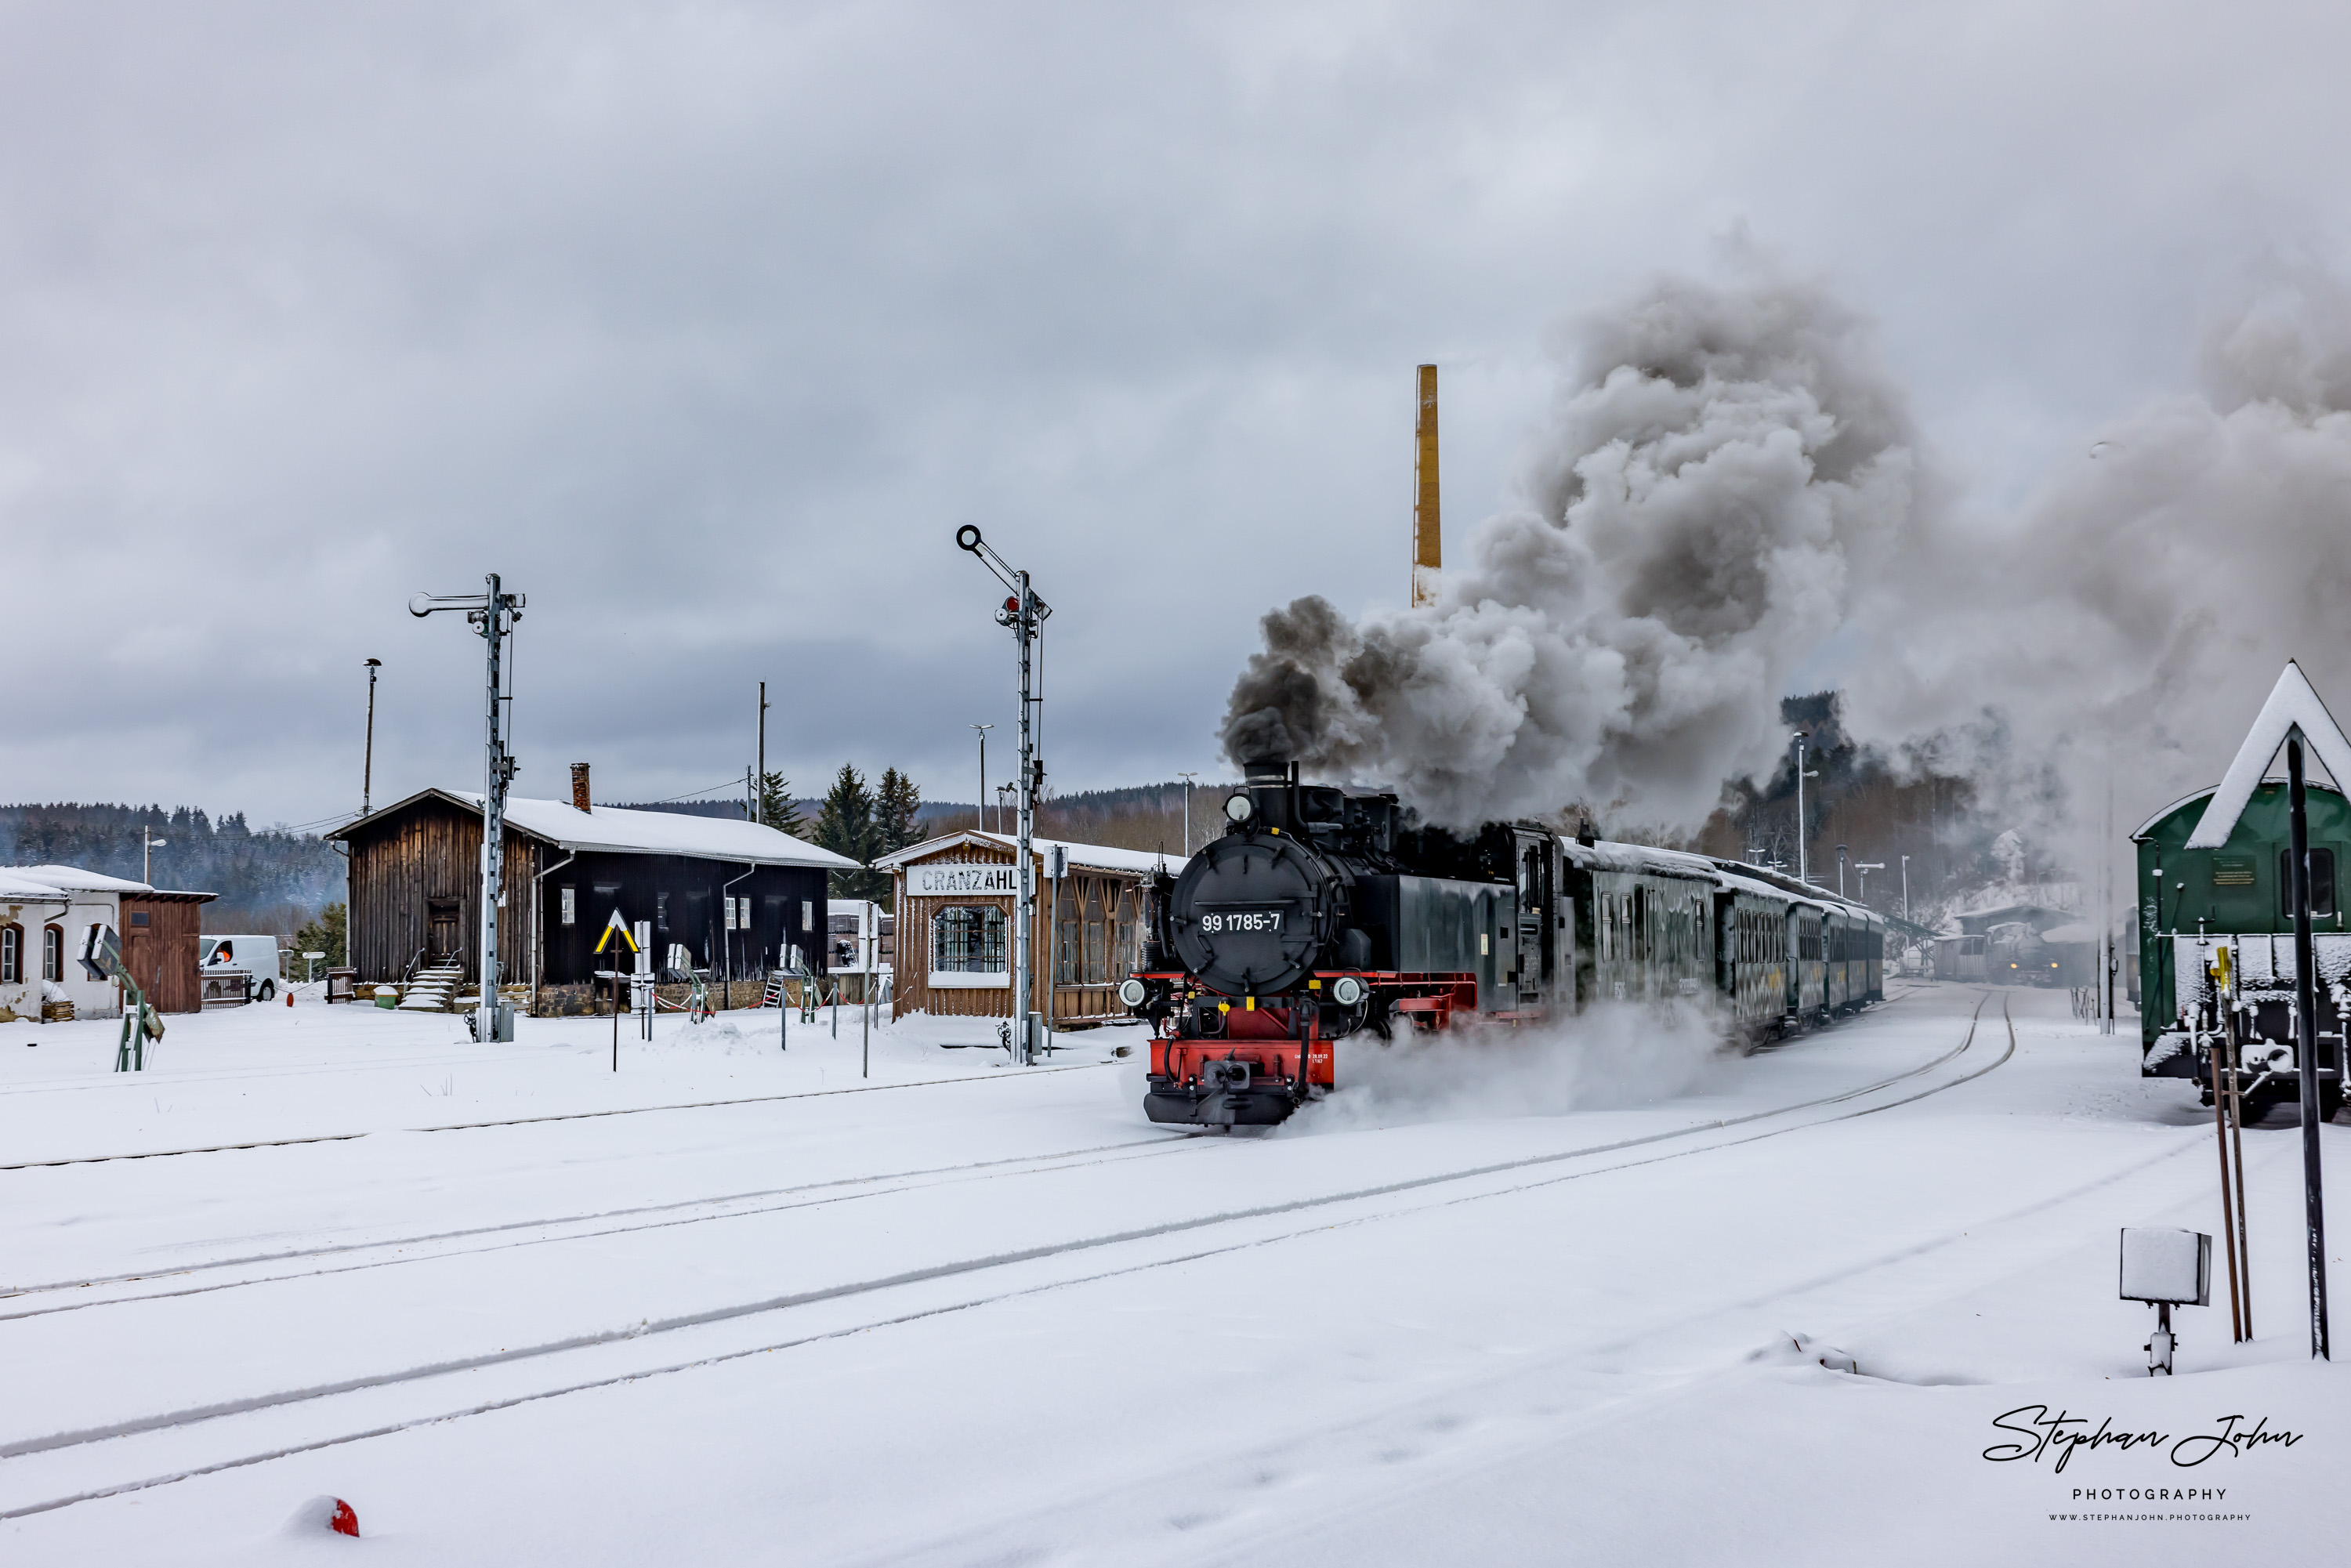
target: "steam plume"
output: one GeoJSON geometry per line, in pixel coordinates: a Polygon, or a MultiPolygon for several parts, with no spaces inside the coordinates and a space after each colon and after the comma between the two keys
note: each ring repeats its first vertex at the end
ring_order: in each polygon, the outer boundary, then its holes
{"type": "Polygon", "coordinates": [[[1523,501],[1472,533],[1436,605],[1346,617],[1317,597],[1276,611],[1229,703],[1223,740],[1233,760],[1290,755],[1313,774],[1389,783],[1433,820],[1456,826],[1587,803],[1660,825],[1694,829],[1719,802],[1725,780],[1766,773],[1785,752],[1777,706],[1800,664],[1844,687],[1847,729],[1892,758],[1970,774],[2002,822],[2054,836],[2092,826],[2110,776],[2125,820],[2216,779],[2283,660],[2299,656],[2322,692],[2351,696],[2343,632],[2351,593],[2351,294],[2327,277],[2289,276],[2210,335],[2202,394],[2166,398],[2099,430],[2012,516],[1959,507],[1921,461],[1902,394],[1878,362],[1867,324],[1814,283],[1769,275],[1719,287],[1667,278],[1619,310],[1580,322],[1559,340],[1563,386],[1523,501]]]}

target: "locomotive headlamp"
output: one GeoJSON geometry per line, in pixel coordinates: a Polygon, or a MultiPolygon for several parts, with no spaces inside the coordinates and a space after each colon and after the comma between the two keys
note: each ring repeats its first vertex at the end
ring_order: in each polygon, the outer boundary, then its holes
{"type": "Polygon", "coordinates": [[[1247,821],[1254,812],[1253,802],[1246,793],[1236,793],[1228,798],[1225,805],[1226,814],[1230,821],[1237,823],[1247,821]]]}
{"type": "Polygon", "coordinates": [[[1331,989],[1332,1000],[1343,1006],[1353,1006],[1362,998],[1364,989],[1362,982],[1353,976],[1342,976],[1333,981],[1331,989]]]}
{"type": "Polygon", "coordinates": [[[1140,977],[1129,977],[1121,984],[1118,994],[1123,1004],[1131,1009],[1138,1008],[1144,1004],[1148,994],[1148,988],[1140,977]]]}

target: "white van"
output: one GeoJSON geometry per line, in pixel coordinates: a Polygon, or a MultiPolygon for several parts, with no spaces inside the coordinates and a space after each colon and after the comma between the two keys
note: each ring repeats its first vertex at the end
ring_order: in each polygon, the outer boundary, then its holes
{"type": "MultiPolygon", "coordinates": [[[[274,935],[203,936],[200,939],[199,972],[203,980],[214,981],[236,973],[251,976],[251,998],[263,1002],[273,1000],[283,979],[279,948],[274,935]]],[[[215,994],[208,986],[204,993],[208,998],[215,994]]]]}

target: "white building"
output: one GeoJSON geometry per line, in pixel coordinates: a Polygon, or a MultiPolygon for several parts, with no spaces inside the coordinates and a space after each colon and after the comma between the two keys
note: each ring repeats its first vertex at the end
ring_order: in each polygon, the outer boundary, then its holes
{"type": "Polygon", "coordinates": [[[70,1001],[78,1018],[120,1016],[120,992],[113,982],[89,979],[78,960],[88,926],[99,922],[122,932],[122,899],[152,893],[145,884],[60,865],[0,868],[0,1022],[39,1021],[44,1001],[70,1001]]]}

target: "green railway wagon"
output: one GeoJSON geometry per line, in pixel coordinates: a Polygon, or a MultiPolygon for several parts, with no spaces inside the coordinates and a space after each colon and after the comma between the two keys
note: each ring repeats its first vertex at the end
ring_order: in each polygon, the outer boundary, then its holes
{"type": "MultiPolygon", "coordinates": [[[[2210,1054],[2196,1048],[2199,1039],[2226,1040],[2223,1076],[2235,1072],[2252,1114],[2298,1096],[2296,988],[2290,890],[2288,788],[2282,780],[2258,785],[2225,845],[2215,851],[2185,848],[2215,790],[2205,789],[2162,809],[2134,833],[2140,950],[2143,1075],[2195,1078],[2210,1097],[2210,1054]],[[2224,1008],[2209,974],[2224,948],[2236,983],[2233,1006],[2224,1008]]],[[[2340,876],[2351,863],[2351,804],[2339,790],[2312,783],[2307,789],[2321,1111],[2329,1117],[2340,1103],[2345,1054],[2343,1019],[2351,1015],[2351,932],[2346,926],[2340,876]]]]}

